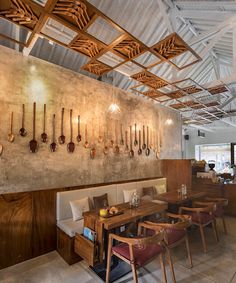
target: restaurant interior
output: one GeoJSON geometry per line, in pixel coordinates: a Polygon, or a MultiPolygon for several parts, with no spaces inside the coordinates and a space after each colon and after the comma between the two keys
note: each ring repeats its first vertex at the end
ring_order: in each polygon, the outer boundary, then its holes
{"type": "Polygon", "coordinates": [[[0,283],[61,283],[128,282],[236,283],[236,90],[236,0],[215,1],[177,0],[0,0],[0,273],[0,283]]]}

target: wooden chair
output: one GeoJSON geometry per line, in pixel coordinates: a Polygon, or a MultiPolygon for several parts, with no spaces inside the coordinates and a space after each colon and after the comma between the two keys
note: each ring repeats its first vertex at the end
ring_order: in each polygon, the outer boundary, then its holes
{"type": "Polygon", "coordinates": [[[187,215],[180,215],[169,213],[165,215],[170,219],[168,220],[177,221],[173,223],[155,223],[146,221],[145,223],[152,227],[153,230],[160,229],[164,229],[164,238],[167,249],[167,252],[170,253],[170,250],[175,247],[178,246],[184,242],[185,242],[186,246],[189,263],[190,268],[192,268],[193,264],[192,263],[192,259],[187,231],[187,228],[191,226],[192,222],[191,221],[191,216],[187,215]]]}
{"type": "MultiPolygon", "coordinates": [[[[123,237],[113,234],[109,234],[108,253],[107,267],[106,276],[106,283],[109,283],[110,270],[111,264],[111,258],[113,255],[131,265],[133,275],[133,279],[135,283],[139,282],[138,281],[137,276],[137,268],[145,265],[156,257],[159,256],[162,272],[163,282],[166,283],[166,275],[165,266],[163,258],[163,255],[165,251],[165,247],[163,245],[164,233],[162,229],[151,237],[140,237],[140,233],[138,238],[129,238],[123,237]],[[113,247],[113,240],[120,242],[121,243],[113,247]]],[[[143,223],[139,223],[139,227],[141,227],[143,223]]]]}
{"type": "Polygon", "coordinates": [[[192,207],[194,208],[186,207],[180,207],[179,210],[179,214],[183,214],[184,211],[186,215],[187,214],[191,216],[191,218],[192,224],[198,226],[200,230],[203,247],[204,252],[206,253],[207,251],[206,238],[205,240],[204,227],[205,227],[211,224],[212,224],[213,229],[216,242],[218,242],[218,235],[216,225],[216,221],[215,217],[213,213],[215,209],[215,207],[213,203],[196,202],[195,201],[194,206],[198,205],[202,207],[192,207]]]}
{"type": "Polygon", "coordinates": [[[225,234],[227,234],[227,229],[225,219],[224,209],[228,204],[228,199],[224,198],[218,198],[210,197],[206,197],[204,200],[204,201],[212,203],[214,203],[216,207],[215,211],[213,212],[215,217],[217,218],[221,218],[222,220],[224,231],[225,234]]]}

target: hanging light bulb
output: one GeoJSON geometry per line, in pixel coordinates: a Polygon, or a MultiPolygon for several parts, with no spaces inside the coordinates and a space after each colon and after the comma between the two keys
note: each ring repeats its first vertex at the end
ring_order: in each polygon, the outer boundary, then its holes
{"type": "Polygon", "coordinates": [[[117,114],[121,112],[120,109],[120,108],[116,102],[115,101],[114,90],[114,86],[112,86],[112,102],[109,107],[108,109],[108,113],[109,112],[113,114],[117,114]]]}

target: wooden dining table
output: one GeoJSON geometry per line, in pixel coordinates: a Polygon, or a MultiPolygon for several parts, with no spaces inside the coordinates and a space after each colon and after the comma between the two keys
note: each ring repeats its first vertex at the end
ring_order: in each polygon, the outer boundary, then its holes
{"type": "Polygon", "coordinates": [[[157,197],[158,200],[164,201],[168,203],[168,209],[169,211],[177,213],[180,206],[185,206],[183,205],[191,206],[193,200],[199,199],[205,196],[206,196],[206,192],[196,191],[191,190],[187,190],[187,194],[184,196],[183,196],[177,191],[172,191],[161,194],[160,193],[157,197]]]}
{"type": "MultiPolygon", "coordinates": [[[[98,254],[98,263],[100,263],[100,266],[94,266],[93,269],[102,279],[104,279],[106,268],[106,256],[108,241],[108,237],[111,232],[115,233],[121,227],[127,224],[132,223],[136,223],[145,217],[159,213],[160,214],[165,212],[168,206],[166,203],[156,203],[149,201],[141,201],[138,207],[134,208],[130,207],[129,203],[124,203],[115,206],[121,214],[107,218],[101,217],[97,211],[88,211],[83,214],[84,218],[84,226],[89,228],[95,231],[97,236],[98,254]]],[[[116,270],[113,268],[111,275],[111,282],[117,279],[117,278],[121,272],[120,268],[116,270]],[[112,273],[115,276],[112,280],[112,273]]]]}

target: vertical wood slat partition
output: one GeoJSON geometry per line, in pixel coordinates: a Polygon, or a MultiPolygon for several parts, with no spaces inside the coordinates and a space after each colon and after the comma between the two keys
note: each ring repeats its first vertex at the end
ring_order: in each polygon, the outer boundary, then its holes
{"type": "Polygon", "coordinates": [[[162,168],[163,176],[168,179],[167,180],[167,187],[168,191],[174,191],[178,190],[181,186],[181,184],[185,184],[187,187],[187,189],[191,189],[192,185],[192,177],[191,160],[187,160],[175,159],[171,160],[167,159],[169,160],[162,160],[162,168]]]}

